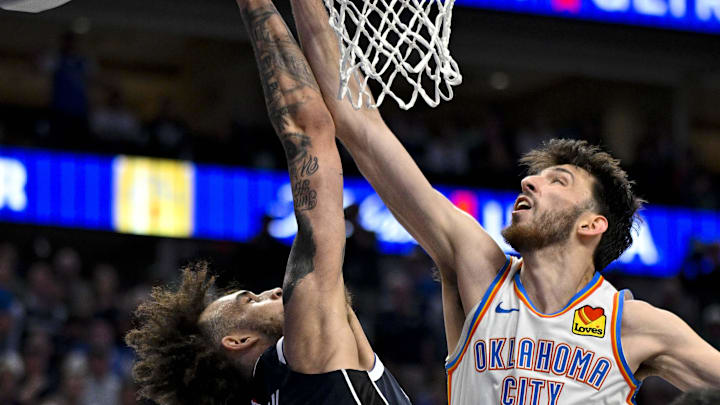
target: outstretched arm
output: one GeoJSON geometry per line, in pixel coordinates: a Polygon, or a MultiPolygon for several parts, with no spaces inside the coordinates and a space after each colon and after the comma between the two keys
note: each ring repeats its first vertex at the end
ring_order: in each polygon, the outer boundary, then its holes
{"type": "Polygon", "coordinates": [[[283,287],[285,354],[292,369],[306,373],[319,373],[341,368],[358,368],[358,348],[349,322],[342,273],[342,267],[345,238],[345,226],[342,202],[342,169],[336,146],[333,121],[325,106],[314,76],[302,53],[283,20],[270,0],[237,0],[254,49],[270,119],[285,151],[290,177],[298,230],[288,260],[283,287]]]}
{"type": "Polygon", "coordinates": [[[354,110],[349,102],[336,99],[339,82],[338,62],[340,58],[337,39],[328,22],[328,14],[321,0],[291,0],[303,50],[315,74],[337,129],[337,135],[349,150],[362,173],[367,178],[398,220],[427,251],[439,267],[443,283],[443,302],[449,351],[455,347],[466,314],[480,299],[505,260],[505,256],[498,246],[473,218],[458,209],[432,187],[402,145],[386,125],[377,110],[354,110]]]}
{"type": "Polygon", "coordinates": [[[622,322],[622,337],[624,350],[637,378],[641,380],[648,376],[659,376],[682,390],[697,388],[720,387],[720,352],[702,339],[681,319],[673,313],[657,308],[644,301],[626,301],[622,322]]]}

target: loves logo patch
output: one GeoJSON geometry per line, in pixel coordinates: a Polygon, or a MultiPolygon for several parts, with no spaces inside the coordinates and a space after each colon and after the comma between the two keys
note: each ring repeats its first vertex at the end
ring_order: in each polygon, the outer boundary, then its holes
{"type": "Polygon", "coordinates": [[[596,308],[586,305],[576,310],[574,316],[572,328],[572,332],[577,335],[586,336],[592,336],[600,338],[604,337],[606,325],[606,317],[604,313],[604,309],[600,307],[596,308]]]}

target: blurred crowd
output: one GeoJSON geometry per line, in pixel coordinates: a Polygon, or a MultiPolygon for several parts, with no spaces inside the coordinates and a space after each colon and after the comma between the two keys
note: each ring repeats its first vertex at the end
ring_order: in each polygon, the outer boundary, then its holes
{"type": "MultiPolygon", "coordinates": [[[[507,189],[516,189],[521,171],[517,165],[518,158],[543,141],[556,137],[583,139],[604,146],[623,160],[623,164],[637,184],[638,193],[650,202],[713,209],[720,207],[718,175],[704,166],[689,145],[679,147],[673,138],[667,116],[670,105],[659,108],[664,113],[635,114],[637,133],[619,145],[617,140],[608,139],[608,112],[594,111],[559,119],[541,107],[525,108],[489,96],[443,104],[433,110],[420,104],[410,111],[401,111],[391,106],[384,107],[383,113],[388,123],[432,182],[507,189]]],[[[127,102],[127,91],[120,83],[105,76],[90,52],[81,49],[77,34],[68,31],[60,38],[58,48],[38,58],[38,63],[50,86],[47,106],[43,108],[0,104],[0,143],[115,154],[122,153],[266,168],[285,169],[285,160],[269,122],[228,115],[222,133],[204,133],[195,129],[182,115],[176,101],[170,96],[153,98],[152,115],[142,118],[139,111],[127,102]]],[[[348,174],[358,174],[348,154],[344,152],[344,166],[348,174]]]]}
{"type": "MultiPolygon", "coordinates": [[[[89,231],[57,230],[48,234],[37,229],[24,229],[17,238],[7,237],[0,247],[0,403],[11,405],[126,405],[144,403],[136,400],[131,374],[133,352],[123,343],[123,336],[133,325],[132,313],[137,304],[149,294],[150,287],[175,281],[181,265],[197,258],[209,260],[222,285],[238,285],[258,291],[281,285],[285,260],[290,248],[275,240],[265,230],[249,244],[171,240],[123,235],[105,235],[101,242],[89,231]],[[105,253],[98,247],[99,243],[109,248],[105,253]],[[134,249],[133,245],[143,244],[146,249],[134,249]]],[[[344,274],[353,298],[353,305],[376,351],[396,376],[416,405],[437,405],[445,403],[445,384],[444,357],[447,353],[443,329],[440,288],[434,277],[432,261],[419,249],[406,256],[389,256],[378,253],[374,234],[366,231],[358,224],[356,207],[349,207],[346,213],[349,233],[344,274]]],[[[666,279],[633,278],[611,273],[605,276],[619,288],[630,288],[635,297],[677,313],[709,342],[720,349],[720,299],[714,290],[720,280],[720,245],[697,245],[678,277],[666,279]]],[[[680,393],[676,389],[658,379],[648,378],[640,392],[639,404],[665,404],[680,393]]]]}
{"type": "MultiPolygon", "coordinates": [[[[128,154],[284,170],[285,158],[268,121],[265,125],[250,124],[237,120],[228,119],[227,134],[216,136],[194,132],[177,112],[170,98],[162,100],[155,116],[143,122],[123,101],[123,91],[109,84],[102,89],[104,103],[86,106],[76,115],[59,107],[41,109],[0,105],[0,143],[112,154],[128,154]]],[[[386,121],[406,147],[425,174],[434,184],[453,184],[500,189],[517,189],[522,171],[517,164],[519,157],[542,142],[557,137],[583,139],[607,147],[608,142],[599,135],[596,122],[569,123],[565,126],[549,127],[539,124],[518,126],[505,117],[501,107],[484,106],[478,111],[469,113],[446,109],[417,112],[409,111],[385,113],[386,121]]],[[[719,176],[701,164],[692,150],[678,151],[669,135],[660,131],[645,134],[626,149],[623,165],[636,182],[636,189],[641,196],[654,204],[677,205],[707,209],[720,208],[719,176]]],[[[360,175],[348,153],[342,153],[344,168],[349,175],[360,175]]]]}
{"type": "Polygon", "coordinates": [[[107,263],[93,263],[91,269],[86,269],[82,258],[74,248],[66,247],[51,250],[47,242],[40,237],[28,256],[25,247],[9,242],[0,245],[0,403],[9,405],[24,404],[62,405],[81,404],[135,404],[135,388],[128,376],[134,355],[121,341],[121,334],[129,328],[131,310],[136,304],[133,285],[128,289],[121,289],[117,267],[107,263]]]}

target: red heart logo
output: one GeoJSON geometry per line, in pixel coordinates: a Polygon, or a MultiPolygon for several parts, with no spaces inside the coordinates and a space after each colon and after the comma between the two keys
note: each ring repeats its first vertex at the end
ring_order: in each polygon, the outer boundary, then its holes
{"type": "Polygon", "coordinates": [[[604,309],[600,307],[596,308],[593,308],[588,305],[582,307],[581,310],[583,314],[590,322],[587,323],[589,323],[594,321],[604,315],[604,309]]]}

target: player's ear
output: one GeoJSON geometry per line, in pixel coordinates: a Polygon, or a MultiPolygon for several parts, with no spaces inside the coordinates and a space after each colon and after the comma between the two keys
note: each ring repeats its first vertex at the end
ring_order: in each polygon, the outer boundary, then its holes
{"type": "Polygon", "coordinates": [[[590,236],[601,235],[607,230],[608,226],[608,221],[603,215],[592,214],[581,218],[579,222],[578,229],[578,233],[583,236],[590,236]]]}
{"type": "Polygon", "coordinates": [[[225,336],[224,336],[221,341],[222,346],[227,350],[234,351],[244,351],[248,349],[254,345],[259,339],[257,335],[250,333],[237,333],[225,336]]]}

